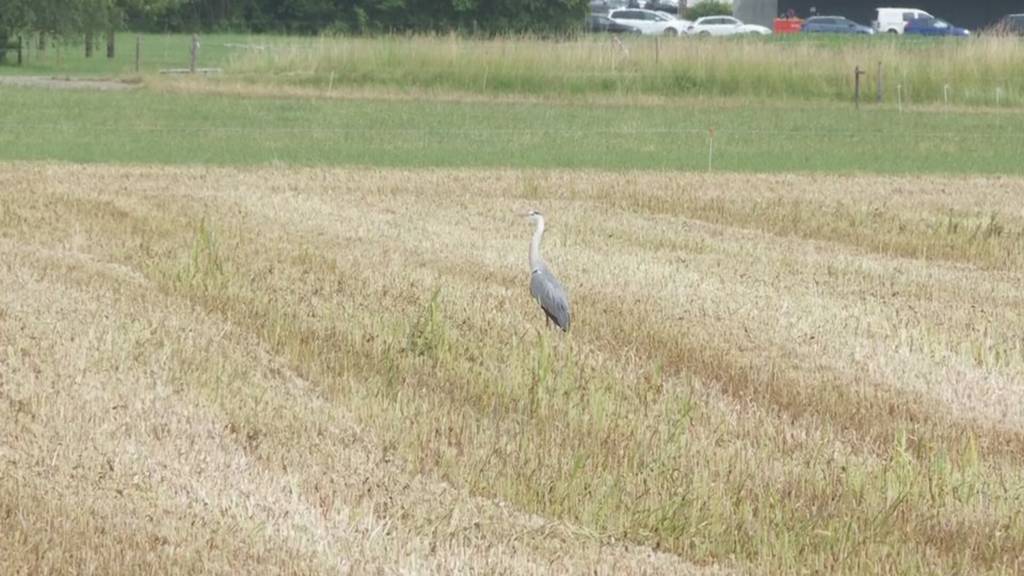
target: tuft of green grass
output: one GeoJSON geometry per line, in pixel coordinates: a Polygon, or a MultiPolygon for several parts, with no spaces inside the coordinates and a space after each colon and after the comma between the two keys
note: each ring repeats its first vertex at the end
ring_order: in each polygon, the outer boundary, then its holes
{"type": "Polygon", "coordinates": [[[176,276],[177,281],[197,288],[205,292],[214,292],[220,290],[224,284],[224,267],[218,244],[212,229],[203,217],[196,227],[188,259],[179,270],[176,276]]]}
{"type": "Polygon", "coordinates": [[[442,364],[448,361],[451,349],[446,321],[440,299],[441,293],[441,288],[436,288],[422,312],[411,327],[408,339],[409,347],[415,355],[428,358],[436,364],[442,364]]]}

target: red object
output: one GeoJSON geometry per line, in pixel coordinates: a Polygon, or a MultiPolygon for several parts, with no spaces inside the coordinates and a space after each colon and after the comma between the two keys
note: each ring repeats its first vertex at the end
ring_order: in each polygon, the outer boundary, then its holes
{"type": "Polygon", "coordinates": [[[779,34],[788,34],[800,32],[804,20],[799,18],[775,18],[773,28],[774,33],[779,34]]]}

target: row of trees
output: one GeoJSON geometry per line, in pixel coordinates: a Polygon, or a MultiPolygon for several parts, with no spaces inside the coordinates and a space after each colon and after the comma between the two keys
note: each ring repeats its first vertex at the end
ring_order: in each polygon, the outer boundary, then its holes
{"type": "Polygon", "coordinates": [[[67,38],[84,35],[86,54],[91,55],[95,39],[105,33],[108,56],[112,57],[115,49],[115,32],[123,27],[129,18],[150,17],[172,10],[180,9],[186,0],[0,0],[0,56],[4,55],[3,48],[11,45],[14,37],[30,33],[36,33],[40,49],[45,49],[49,38],[67,38]]]}
{"type": "Polygon", "coordinates": [[[512,32],[557,33],[577,27],[588,11],[589,0],[186,0],[174,8],[160,12],[151,12],[133,23],[136,27],[161,31],[189,29],[301,33],[354,33],[468,30],[485,33],[512,32]]]}
{"type": "Polygon", "coordinates": [[[556,34],[577,28],[588,10],[589,0],[0,0],[0,51],[16,34],[37,33],[42,48],[49,38],[86,38],[86,53],[90,55],[95,38],[106,35],[108,55],[113,55],[115,31],[127,27],[138,30],[169,32],[182,31],[226,31],[279,32],[304,34],[444,31],[459,30],[479,33],[520,32],[556,34]]]}

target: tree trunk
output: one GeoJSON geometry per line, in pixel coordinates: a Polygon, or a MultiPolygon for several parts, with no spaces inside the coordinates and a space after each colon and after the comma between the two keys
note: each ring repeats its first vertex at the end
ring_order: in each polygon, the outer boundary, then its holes
{"type": "Polygon", "coordinates": [[[39,52],[45,52],[47,43],[46,34],[45,32],[40,32],[38,38],[38,42],[37,47],[39,52]]]}
{"type": "Polygon", "coordinates": [[[107,58],[110,59],[114,58],[115,54],[115,31],[113,27],[110,27],[107,32],[107,58]]]}
{"type": "Polygon", "coordinates": [[[8,37],[6,32],[0,32],[0,64],[6,63],[6,48],[8,41],[8,37]]]}
{"type": "Polygon", "coordinates": [[[93,51],[93,33],[90,31],[85,33],[85,58],[91,58],[93,51]]]}

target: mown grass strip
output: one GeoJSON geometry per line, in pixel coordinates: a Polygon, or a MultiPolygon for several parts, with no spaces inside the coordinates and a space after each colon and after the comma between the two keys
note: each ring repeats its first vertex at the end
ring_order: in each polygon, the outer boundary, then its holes
{"type": "Polygon", "coordinates": [[[127,93],[98,93],[0,88],[0,160],[56,160],[78,162],[244,165],[276,163],[309,166],[456,167],[572,168],[707,171],[707,128],[716,128],[713,171],[1022,174],[1024,116],[990,112],[920,112],[900,114],[889,108],[860,112],[841,106],[808,109],[800,105],[767,109],[702,102],[679,106],[635,107],[524,103],[249,98],[232,95],[168,94],[144,90],[127,93]]]}

